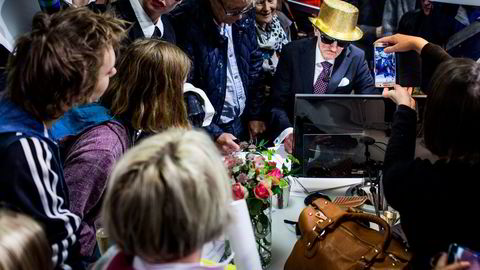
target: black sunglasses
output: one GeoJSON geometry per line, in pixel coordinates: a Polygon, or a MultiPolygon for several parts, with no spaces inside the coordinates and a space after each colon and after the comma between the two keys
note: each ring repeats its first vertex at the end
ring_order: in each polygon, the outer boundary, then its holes
{"type": "Polygon", "coordinates": [[[342,47],[342,48],[348,46],[350,42],[346,41],[342,41],[331,37],[326,35],[327,34],[321,33],[320,34],[321,42],[328,45],[332,44],[335,42],[337,42],[337,46],[342,47]]]}
{"type": "Polygon", "coordinates": [[[242,15],[248,12],[252,9],[254,8],[253,2],[244,8],[245,9],[234,11],[227,11],[227,10],[224,5],[223,0],[218,0],[220,3],[223,9],[226,16],[233,16],[231,17],[242,15]]]}

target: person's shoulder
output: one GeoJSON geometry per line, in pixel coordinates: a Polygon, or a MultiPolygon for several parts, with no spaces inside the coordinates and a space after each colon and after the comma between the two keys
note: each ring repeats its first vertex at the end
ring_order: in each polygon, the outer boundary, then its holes
{"type": "Polygon", "coordinates": [[[315,37],[311,37],[309,38],[305,38],[297,40],[292,41],[285,45],[283,49],[282,48],[282,53],[285,54],[292,53],[301,49],[302,49],[313,46],[314,47],[316,43],[316,41],[315,37]]]}
{"type": "Polygon", "coordinates": [[[349,53],[353,56],[357,56],[364,57],[365,53],[364,51],[355,45],[354,44],[350,44],[348,48],[349,49],[349,53]]]}
{"type": "Polygon", "coordinates": [[[122,145],[128,145],[128,132],[126,127],[120,123],[116,121],[108,121],[106,122],[91,128],[82,133],[78,138],[75,148],[79,147],[80,148],[86,147],[99,150],[103,150],[110,151],[122,145]]]}

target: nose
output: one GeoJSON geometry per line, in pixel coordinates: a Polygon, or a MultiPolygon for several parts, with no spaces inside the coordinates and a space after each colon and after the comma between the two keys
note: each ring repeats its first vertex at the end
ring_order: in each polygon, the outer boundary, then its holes
{"type": "Polygon", "coordinates": [[[336,41],[330,45],[330,49],[332,52],[336,52],[338,48],[337,41],[336,41]]]}

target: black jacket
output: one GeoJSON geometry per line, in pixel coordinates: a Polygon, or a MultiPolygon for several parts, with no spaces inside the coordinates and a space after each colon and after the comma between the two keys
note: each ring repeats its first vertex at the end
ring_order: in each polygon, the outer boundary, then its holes
{"type": "MultiPolygon", "coordinates": [[[[185,0],[170,13],[172,24],[175,28],[178,46],[188,54],[192,61],[192,68],[188,81],[197,87],[205,91],[215,110],[215,114],[211,125],[205,128],[215,140],[223,131],[218,125],[223,106],[225,101],[227,72],[227,49],[228,43],[227,38],[221,35],[214,21],[214,17],[208,0],[185,0]]],[[[262,109],[264,109],[264,93],[260,88],[260,82],[262,75],[262,55],[258,47],[255,29],[255,11],[253,10],[232,25],[232,31],[235,54],[238,67],[247,99],[245,108],[242,118],[246,120],[262,120],[262,109]]]]}
{"type": "MultiPolygon", "coordinates": [[[[145,36],[140,25],[138,21],[135,13],[131,5],[129,0],[118,0],[112,4],[112,9],[115,14],[120,18],[133,24],[129,27],[131,27],[128,33],[128,37],[123,40],[123,45],[128,45],[137,39],[145,38],[145,36]]],[[[174,44],[176,43],[176,38],[174,30],[167,16],[163,15],[161,17],[164,29],[161,40],[167,41],[174,44]]]]}
{"type": "MultiPolygon", "coordinates": [[[[384,176],[383,180],[385,196],[389,204],[400,212],[402,226],[414,256],[411,262],[412,269],[430,269],[430,258],[440,252],[447,252],[449,244],[454,243],[476,250],[480,250],[480,233],[478,229],[478,222],[473,221],[478,209],[478,192],[480,188],[479,176],[480,168],[480,163],[471,164],[467,162],[440,160],[434,163],[414,157],[415,152],[417,115],[415,111],[401,104],[394,116],[392,132],[386,152],[384,166],[384,176]]],[[[422,50],[421,54],[424,67],[433,72],[440,63],[449,59],[449,55],[438,46],[429,43],[422,50]]]]}

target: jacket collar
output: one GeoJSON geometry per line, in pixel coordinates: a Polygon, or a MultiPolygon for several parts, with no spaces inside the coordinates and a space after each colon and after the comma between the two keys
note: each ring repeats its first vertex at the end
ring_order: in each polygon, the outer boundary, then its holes
{"type": "MultiPolygon", "coordinates": [[[[315,68],[315,58],[317,43],[317,37],[312,37],[309,41],[305,43],[302,49],[301,57],[300,62],[305,64],[304,81],[303,79],[304,84],[303,88],[306,93],[311,93],[310,90],[313,89],[313,83],[315,68]]],[[[347,46],[342,52],[335,60],[334,63],[328,88],[326,89],[335,89],[345,74],[347,70],[350,63],[347,58],[350,58],[351,52],[350,46],[347,46]]]]}
{"type": "Polygon", "coordinates": [[[113,120],[113,117],[110,115],[109,110],[98,103],[91,103],[74,108],[65,113],[60,119],[55,122],[52,128],[52,134],[54,139],[58,141],[68,136],[76,136],[88,129],[92,127],[108,121],[113,120]]]}
{"type": "Polygon", "coordinates": [[[49,140],[50,136],[47,128],[44,123],[39,121],[36,119],[22,108],[5,97],[0,100],[0,115],[3,115],[0,119],[0,133],[17,132],[25,133],[49,140]]]}

